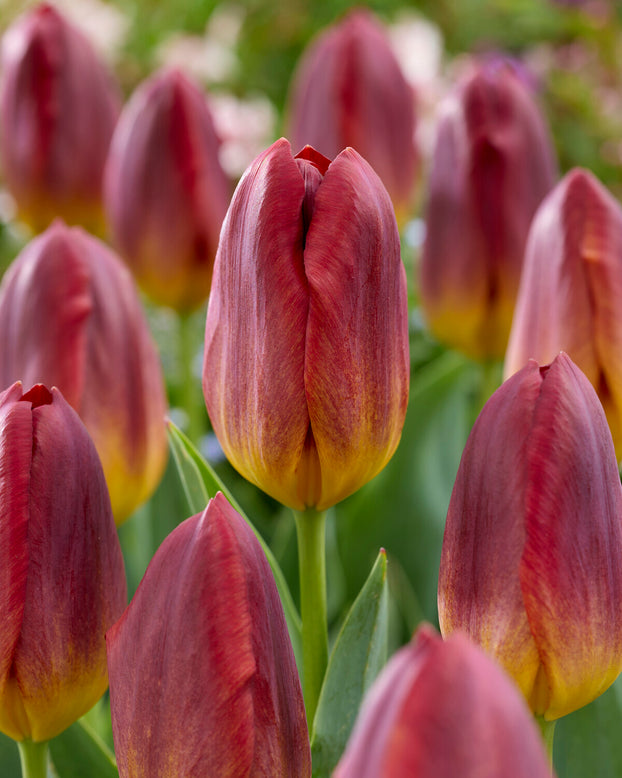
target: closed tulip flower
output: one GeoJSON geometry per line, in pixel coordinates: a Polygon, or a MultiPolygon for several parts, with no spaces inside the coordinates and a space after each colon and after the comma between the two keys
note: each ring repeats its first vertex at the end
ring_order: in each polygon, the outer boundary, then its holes
{"type": "Polygon", "coordinates": [[[412,87],[407,83],[382,27],[368,11],[358,9],[351,12],[312,43],[303,57],[293,80],[289,102],[290,135],[294,147],[301,148],[308,143],[332,160],[344,147],[352,146],[370,163],[388,190],[400,219],[407,216],[412,204],[419,164],[415,141],[415,97],[412,87]]]}
{"type": "Polygon", "coordinates": [[[18,741],[46,741],[63,731],[96,702],[108,686],[104,633],[119,618],[127,601],[123,560],[99,458],[83,424],[58,391],[38,384],[25,393],[19,381],[0,394],[0,619],[0,731],[18,741]]]}
{"type": "Polygon", "coordinates": [[[598,394],[606,414],[614,441],[618,460],[622,460],[622,308],[622,207],[596,178],[586,170],[575,169],[567,174],[541,205],[534,219],[527,246],[524,269],[505,364],[506,377],[519,370],[530,357],[542,362],[550,361],[559,350],[564,350],[588,377],[598,394]]]}
{"type": "Polygon", "coordinates": [[[281,502],[299,511],[311,507],[321,511],[352,493],[382,469],[398,445],[406,409],[409,377],[406,283],[395,218],[387,192],[373,170],[353,149],[345,149],[332,163],[308,146],[294,158],[287,140],[280,139],[254,161],[241,180],[224,223],[207,314],[203,386],[209,417],[225,453],[240,473],[281,502]]]}
{"type": "Polygon", "coordinates": [[[514,69],[502,61],[490,61],[479,67],[459,84],[442,105],[431,167],[426,215],[426,237],[420,267],[420,293],[423,310],[432,333],[440,340],[474,358],[484,360],[502,360],[506,348],[520,279],[526,241],[532,217],[543,198],[555,183],[556,170],[550,137],[531,93],[514,69]]]}
{"type": "Polygon", "coordinates": [[[111,76],[97,57],[89,41],[51,5],[42,3],[19,18],[5,33],[2,44],[2,80],[0,84],[0,152],[6,185],[16,200],[21,217],[39,232],[58,216],[72,223],[79,223],[96,232],[103,229],[103,214],[101,193],[103,170],[111,137],[120,109],[120,96],[111,76]]]}
{"type": "Polygon", "coordinates": [[[218,159],[219,143],[205,96],[197,85],[179,70],[165,70],[150,78],[138,88],[123,111],[112,142],[105,177],[105,205],[113,241],[134,274],[141,288],[156,302],[184,312],[201,305],[208,297],[220,229],[230,200],[230,185],[218,159]]]}
{"type": "Polygon", "coordinates": [[[281,603],[268,562],[252,530],[219,492],[203,512],[185,521],[168,536],[154,556],[129,607],[107,635],[112,721],[116,756],[121,778],[176,778],[288,776],[292,778],[311,778],[310,748],[301,689],[281,603]]]}
{"type": "Polygon", "coordinates": [[[552,778],[538,729],[516,687],[497,665],[463,635],[456,634],[444,642],[431,627],[423,625],[418,631],[409,645],[399,650],[391,659],[366,697],[345,753],[334,774],[334,778],[497,778],[552,778]]]}
{"type": "Polygon", "coordinates": [[[94,441],[103,464],[116,521],[120,523],[153,492],[161,477],[168,454],[165,421],[166,404],[162,371],[156,350],[130,274],[119,259],[102,243],[79,228],[69,228],[58,221],[26,246],[7,271],[0,287],[0,331],[3,335],[3,347],[0,351],[0,387],[21,379],[27,385],[38,382],[59,387],[66,399],[79,414],[94,441]]]}
{"type": "Polygon", "coordinates": [[[589,703],[608,688],[622,669],[622,492],[612,440],[603,410],[589,381],[566,354],[559,354],[550,366],[540,367],[532,360],[498,389],[484,407],[466,444],[449,506],[442,552],[439,582],[439,619],[444,636],[460,629],[492,655],[515,678],[534,712],[550,722],[589,703]]]}

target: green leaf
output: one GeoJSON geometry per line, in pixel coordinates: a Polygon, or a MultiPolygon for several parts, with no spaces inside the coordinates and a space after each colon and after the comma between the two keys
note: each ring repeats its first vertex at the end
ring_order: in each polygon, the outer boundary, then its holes
{"type": "Polygon", "coordinates": [[[118,773],[113,755],[100,738],[83,721],[78,721],[50,742],[50,753],[55,770],[60,778],[83,778],[87,776],[91,778],[118,778],[118,773]]]}
{"type": "Polygon", "coordinates": [[[18,748],[16,742],[4,734],[0,733],[0,775],[3,778],[21,778],[22,773],[18,748]]]}
{"type": "Polygon", "coordinates": [[[225,485],[181,430],[169,420],[168,425],[170,445],[191,510],[196,513],[204,510],[208,500],[220,491],[247,522],[253,530],[263,549],[272,570],[283,607],[290,637],[297,664],[300,669],[302,656],[301,645],[301,620],[284,576],[276,559],[271,550],[225,485]]]}
{"type": "Polygon", "coordinates": [[[619,778],[622,774],[622,740],[619,734],[622,721],[622,675],[611,688],[587,706],[559,720],[555,728],[554,745],[554,762],[557,775],[561,778],[585,778],[596,775],[600,778],[619,778]]]}
{"type": "Polygon", "coordinates": [[[358,712],[362,699],[384,665],[387,657],[388,610],[387,562],[385,550],[381,550],[369,576],[348,614],[336,641],[330,658],[315,717],[312,740],[313,778],[323,778],[331,774],[344,750],[358,712]]]}

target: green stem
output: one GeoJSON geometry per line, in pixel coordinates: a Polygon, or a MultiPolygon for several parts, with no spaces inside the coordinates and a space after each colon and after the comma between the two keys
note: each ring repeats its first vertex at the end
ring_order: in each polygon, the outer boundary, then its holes
{"type": "Polygon", "coordinates": [[[30,740],[19,741],[18,744],[23,778],[46,778],[47,772],[48,742],[34,742],[30,740]]]}
{"type": "Polygon", "coordinates": [[[483,363],[480,367],[481,371],[480,376],[480,380],[477,393],[476,403],[474,420],[475,420],[492,394],[498,389],[501,384],[503,379],[502,372],[503,367],[502,363],[490,361],[483,363]]]}
{"type": "Polygon", "coordinates": [[[196,351],[193,337],[192,314],[179,313],[179,357],[181,372],[181,398],[183,407],[187,415],[188,423],[185,431],[188,437],[197,445],[204,430],[204,426],[202,414],[202,407],[198,401],[197,388],[197,378],[194,373],[193,368],[196,351]]]}
{"type": "Polygon", "coordinates": [[[326,592],[325,536],[326,513],[308,509],[302,512],[294,511],[296,520],[299,560],[302,627],[303,685],[307,717],[310,733],[313,731],[313,722],[326,669],[328,658],[328,646],[326,592]]]}
{"type": "Polygon", "coordinates": [[[536,716],[536,720],[540,729],[545,746],[549,758],[549,762],[552,771],[553,763],[553,756],[554,734],[556,722],[555,720],[551,721],[547,721],[541,716],[536,716]]]}

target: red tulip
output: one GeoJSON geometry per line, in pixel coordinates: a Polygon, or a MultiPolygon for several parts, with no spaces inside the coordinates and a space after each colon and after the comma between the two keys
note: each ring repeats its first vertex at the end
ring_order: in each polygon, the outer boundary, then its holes
{"type": "Polygon", "coordinates": [[[89,41],[51,5],[43,3],[19,18],[5,33],[2,46],[2,81],[0,85],[0,151],[5,182],[16,200],[21,217],[37,231],[43,230],[57,215],[71,223],[80,223],[96,232],[102,230],[103,222],[101,195],[103,169],[110,141],[120,108],[120,97],[111,77],[97,57],[89,41]]]}
{"type": "Polygon", "coordinates": [[[534,212],[555,181],[554,153],[546,127],[530,92],[511,65],[496,61],[484,64],[463,80],[442,105],[431,169],[426,219],[426,238],[420,268],[420,293],[424,313],[432,333],[442,341],[478,359],[502,359],[507,344],[520,277],[527,234],[534,212]]]}
{"type": "Polygon", "coordinates": [[[97,447],[107,480],[116,521],[120,523],[153,492],[162,475],[168,452],[165,424],[166,400],[161,366],[132,278],[118,258],[102,243],[78,228],[69,228],[57,221],[44,233],[29,243],[8,270],[0,287],[0,329],[4,339],[0,357],[0,387],[21,379],[27,385],[37,382],[58,386],[67,400],[80,415],[97,447]]]}
{"type": "Polygon", "coordinates": [[[622,492],[613,445],[603,410],[589,381],[564,353],[559,355],[550,366],[541,367],[533,360],[503,384],[485,405],[466,444],[449,506],[442,553],[439,582],[439,618],[444,636],[461,629],[492,655],[514,677],[535,713],[551,721],[584,706],[611,686],[622,667],[622,492]]]}
{"type": "Polygon", "coordinates": [[[618,460],[622,459],[622,308],[622,207],[591,173],[576,169],[567,174],[541,205],[533,222],[526,251],[524,274],[521,285],[505,363],[506,376],[521,368],[530,356],[541,362],[550,361],[559,350],[565,350],[587,376],[596,390],[605,410],[614,441],[618,460]]]}
{"type": "Polygon", "coordinates": [[[112,142],[105,178],[105,203],[113,241],[132,270],[140,286],[154,301],[184,311],[194,308],[203,303],[208,296],[220,229],[230,200],[230,186],[218,159],[219,143],[205,96],[196,84],[178,70],[166,70],[152,77],[138,88],[123,112],[112,142]]]}
{"type": "Polygon", "coordinates": [[[290,98],[290,134],[294,147],[312,146],[331,159],[347,146],[352,146],[370,163],[385,185],[401,218],[407,216],[412,204],[418,169],[418,156],[415,144],[415,100],[413,91],[406,81],[382,27],[368,11],[354,9],[338,24],[330,28],[311,44],[299,66],[293,82],[290,98]]]}
{"type": "Polygon", "coordinates": [[[231,776],[285,776],[309,778],[311,774],[310,750],[300,683],[279,597],[267,560],[251,529],[219,492],[203,512],[182,523],[165,540],[151,562],[133,600],[118,623],[107,634],[112,719],[115,749],[121,778],[231,776]]]}
{"type": "Polygon", "coordinates": [[[394,654],[366,697],[345,753],[334,774],[334,778],[496,778],[551,778],[551,772],[536,725],[513,683],[488,657],[462,635],[456,634],[444,642],[429,626],[421,626],[410,644],[394,654]]]}
{"type": "Polygon", "coordinates": [[[309,506],[322,510],[355,491],[382,469],[397,448],[406,411],[409,376],[406,282],[395,218],[387,192],[369,165],[353,149],[346,149],[332,163],[309,147],[293,158],[288,142],[282,138],[256,159],[239,183],[223,227],[207,317],[203,388],[210,420],[226,455],[238,471],[281,502],[299,511],[309,506]]]}
{"type": "Polygon", "coordinates": [[[60,733],[95,703],[108,686],[104,634],[118,618],[127,602],[123,561],[100,461],[85,428],[58,390],[37,385],[24,394],[19,382],[0,394],[0,622],[0,730],[16,740],[46,741],[60,733]]]}

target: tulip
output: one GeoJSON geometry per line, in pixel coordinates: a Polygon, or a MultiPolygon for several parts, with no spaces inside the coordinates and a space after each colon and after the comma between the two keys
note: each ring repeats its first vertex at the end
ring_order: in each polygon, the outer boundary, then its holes
{"type": "Polygon", "coordinates": [[[186,520],[169,535],[154,556],[135,595],[121,619],[106,633],[115,752],[121,778],[231,776],[285,776],[311,778],[310,748],[300,684],[280,600],[268,562],[252,530],[219,492],[203,512],[186,520]]]}
{"type": "Polygon", "coordinates": [[[536,725],[514,684],[498,666],[463,635],[457,633],[444,642],[431,627],[423,625],[410,643],[393,656],[365,698],[345,753],[334,774],[334,778],[495,778],[551,778],[551,772],[536,725]]]}
{"type": "Polygon", "coordinates": [[[618,460],[622,460],[622,314],[620,310],[622,295],[622,208],[594,176],[585,170],[575,169],[568,173],[544,201],[534,218],[526,250],[524,273],[517,300],[517,306],[506,357],[505,369],[506,377],[520,369],[531,356],[541,362],[550,361],[559,350],[565,350],[587,376],[596,390],[605,410],[614,441],[618,460]]]}
{"type": "Polygon", "coordinates": [[[330,28],[311,44],[300,63],[291,86],[289,115],[290,136],[296,149],[308,144],[332,159],[346,146],[352,146],[370,163],[385,185],[401,219],[407,216],[412,204],[419,163],[415,140],[415,97],[411,86],[407,83],[382,27],[368,11],[358,9],[351,12],[338,24],[330,28]]]}
{"type": "Polygon", "coordinates": [[[384,467],[399,443],[407,402],[409,371],[406,283],[395,218],[388,195],[372,168],[352,149],[343,150],[332,163],[308,146],[294,158],[287,140],[280,139],[254,161],[241,180],[224,223],[216,263],[206,325],[203,389],[211,423],[227,457],[240,473],[282,503],[302,512],[307,506],[322,511],[355,491],[384,467]]]}
{"type": "Polygon", "coordinates": [[[36,385],[24,393],[19,381],[0,394],[0,621],[0,730],[15,740],[45,741],[57,735],[91,707],[108,686],[104,634],[119,617],[126,603],[126,588],[122,554],[112,518],[110,503],[99,458],[82,422],[57,389],[36,385]]]}
{"type": "Polygon", "coordinates": [[[156,302],[184,312],[200,306],[208,296],[220,229],[230,200],[230,185],[218,159],[219,143],[205,96],[197,85],[179,70],[164,70],[140,85],[123,111],[114,135],[105,174],[105,205],[114,243],[134,274],[141,288],[156,302]]]}
{"type": "Polygon", "coordinates": [[[622,492],[612,440],[603,410],[589,381],[566,354],[559,354],[549,366],[540,367],[533,359],[494,393],[476,421],[464,451],[449,505],[441,559],[438,600],[441,630],[444,636],[461,629],[494,657],[516,680],[534,712],[550,722],[589,703],[608,688],[622,668],[622,492]]]}
{"type": "Polygon", "coordinates": [[[536,209],[555,181],[555,162],[550,137],[531,94],[515,70],[507,62],[491,61],[478,68],[447,97],[441,108],[430,175],[426,220],[426,237],[420,267],[420,293],[423,310],[431,331],[438,339],[476,359],[499,360],[503,358],[510,330],[530,222],[536,209]]]}
{"type": "Polygon", "coordinates": [[[120,109],[120,97],[116,86],[95,53],[89,41],[51,5],[42,3],[15,21],[5,34],[2,47],[2,81],[0,85],[0,149],[5,183],[16,200],[21,217],[37,231],[42,231],[57,215],[72,223],[80,223],[97,233],[103,226],[101,194],[103,170],[111,137],[120,109]]]}
{"type": "Polygon", "coordinates": [[[3,335],[3,347],[0,351],[0,387],[21,379],[27,385],[38,382],[58,386],[67,400],[79,414],[93,439],[103,464],[116,520],[119,524],[153,492],[161,477],[168,454],[165,421],[166,404],[161,366],[130,274],[117,257],[102,243],[79,228],[69,228],[57,222],[26,246],[7,271],[0,287],[0,331],[3,335]]]}

